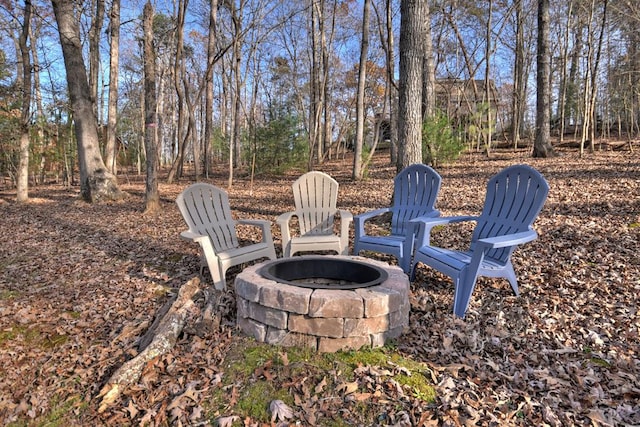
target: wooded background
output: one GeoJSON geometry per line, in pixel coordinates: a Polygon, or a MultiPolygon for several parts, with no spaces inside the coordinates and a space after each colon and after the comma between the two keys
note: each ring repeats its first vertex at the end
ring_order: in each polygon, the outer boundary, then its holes
{"type": "Polygon", "coordinates": [[[82,158],[73,124],[81,119],[79,108],[73,106],[73,83],[83,79],[69,76],[69,63],[65,69],[61,45],[73,38],[64,33],[66,23],[72,33],[88,83],[86,100],[93,106],[100,152],[105,164],[94,165],[94,170],[144,174],[150,145],[159,157],[152,162],[170,168],[169,182],[181,177],[185,163],[193,164],[196,176],[207,176],[221,163],[229,170],[229,187],[235,172],[277,172],[298,166],[307,169],[355,148],[354,179],[360,179],[378,142],[389,143],[392,165],[421,161],[419,146],[409,159],[405,153],[416,137],[403,127],[408,118],[405,102],[422,100],[421,120],[440,109],[467,147],[488,152],[498,143],[516,147],[553,136],[555,141],[576,140],[581,151],[609,138],[631,143],[640,133],[640,32],[640,6],[634,0],[604,1],[568,0],[550,3],[546,0],[429,1],[418,7],[406,2],[405,22],[401,22],[401,2],[389,0],[315,0],[295,1],[232,0],[149,2],[150,34],[143,34],[143,5],[142,1],[98,0],[62,3],[54,16],[56,1],[0,2],[0,172],[4,186],[18,186],[18,199],[26,197],[26,188],[48,180],[83,185],[82,158]],[[153,79],[157,118],[145,113],[145,77],[153,79]],[[410,86],[409,58],[418,58],[417,86],[410,86]],[[145,69],[145,55],[153,66],[145,69]]]}

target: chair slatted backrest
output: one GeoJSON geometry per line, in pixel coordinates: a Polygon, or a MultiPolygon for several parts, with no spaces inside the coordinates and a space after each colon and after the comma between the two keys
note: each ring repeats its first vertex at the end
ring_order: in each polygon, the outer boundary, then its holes
{"type": "Polygon", "coordinates": [[[220,252],[239,247],[235,226],[230,207],[228,195],[224,190],[207,183],[197,183],[189,186],[178,196],[177,201],[178,206],[190,230],[196,233],[209,236],[216,251],[220,252]]]}
{"type": "Polygon", "coordinates": [[[391,226],[393,235],[404,235],[406,227],[412,219],[432,212],[435,208],[436,199],[441,185],[441,178],[439,174],[429,166],[422,164],[413,164],[402,170],[394,179],[394,188],[392,212],[393,212],[391,226]]]}
{"type": "Polygon", "coordinates": [[[298,218],[301,235],[329,235],[333,234],[334,216],[337,210],[338,182],[327,174],[317,171],[313,171],[305,174],[298,178],[292,185],[294,196],[294,201],[298,218]]]}
{"type": "MultiPolygon", "coordinates": [[[[483,238],[521,232],[529,230],[544,205],[549,189],[548,183],[539,172],[527,165],[515,165],[505,169],[490,179],[487,185],[487,191],[484,207],[473,233],[471,247],[473,249],[474,242],[483,238]]],[[[495,248],[486,255],[505,264],[516,247],[495,248]]]]}

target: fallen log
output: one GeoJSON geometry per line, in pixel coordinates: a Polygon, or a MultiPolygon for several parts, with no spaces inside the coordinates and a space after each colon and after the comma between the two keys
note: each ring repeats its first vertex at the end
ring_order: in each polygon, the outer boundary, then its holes
{"type": "Polygon", "coordinates": [[[201,290],[200,279],[196,277],[190,280],[181,287],[176,298],[163,316],[161,313],[161,320],[152,326],[153,333],[149,340],[149,344],[145,346],[139,354],[122,365],[110,378],[100,391],[99,396],[102,400],[98,412],[102,413],[113,403],[118,399],[123,390],[137,382],[141,376],[144,366],[151,360],[170,351],[174,346],[194,305],[193,297],[201,290]]]}

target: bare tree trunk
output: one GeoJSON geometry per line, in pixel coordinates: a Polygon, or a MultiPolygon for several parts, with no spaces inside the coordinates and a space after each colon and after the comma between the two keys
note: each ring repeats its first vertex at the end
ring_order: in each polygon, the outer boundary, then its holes
{"type": "Polygon", "coordinates": [[[153,44],[154,33],[153,32],[153,19],[154,13],[153,8],[149,0],[144,6],[143,13],[144,51],[144,80],[145,94],[144,98],[145,112],[145,130],[144,134],[146,157],[146,186],[145,191],[146,213],[155,213],[160,207],[158,187],[157,131],[158,133],[157,121],[156,68],[156,56],[153,44]]]}
{"type": "Polygon", "coordinates": [[[173,77],[175,89],[177,95],[178,115],[178,128],[176,133],[178,142],[177,155],[168,174],[167,182],[172,183],[176,177],[179,178],[182,176],[182,171],[184,163],[184,157],[187,140],[185,128],[185,123],[187,119],[185,112],[185,99],[183,81],[182,77],[184,72],[183,54],[184,44],[184,24],[185,16],[188,0],[179,0],[178,5],[178,15],[176,32],[177,34],[176,49],[174,65],[174,73],[173,77]]]}
{"type": "Polygon", "coordinates": [[[526,95],[524,91],[525,85],[524,83],[526,78],[524,65],[525,61],[525,45],[524,28],[525,24],[524,15],[524,0],[516,0],[515,20],[516,22],[516,34],[514,68],[514,83],[512,95],[512,142],[515,150],[517,150],[524,119],[524,110],[526,95]]]}
{"type": "Polygon", "coordinates": [[[493,4],[493,0],[488,0],[488,16],[486,28],[485,60],[484,86],[485,84],[484,98],[488,105],[487,112],[487,126],[485,134],[485,148],[487,156],[490,156],[491,152],[492,135],[491,96],[490,78],[491,40],[493,4]]]}
{"type": "Polygon", "coordinates": [[[386,13],[387,41],[386,45],[387,67],[387,84],[389,88],[389,112],[390,134],[390,163],[396,165],[398,160],[398,124],[397,120],[398,102],[398,87],[395,80],[395,52],[393,32],[392,11],[392,4],[391,0],[386,0],[386,13]]]}
{"type": "Polygon", "coordinates": [[[80,192],[83,199],[89,202],[118,199],[124,196],[118,187],[116,177],[107,171],[100,152],[94,103],[91,97],[86,71],[82,54],[82,46],[80,40],[79,21],[74,12],[75,2],[59,0],[52,0],[53,7],[57,22],[65,65],[66,74],[74,120],[76,138],[78,146],[78,154],[80,174],[80,192]]]}
{"type": "Polygon", "coordinates": [[[356,106],[356,137],[355,150],[353,158],[353,173],[352,177],[354,181],[362,179],[362,146],[364,138],[364,123],[365,117],[364,94],[364,87],[367,76],[367,57],[369,50],[369,10],[371,6],[371,0],[364,0],[364,4],[362,10],[362,41],[360,45],[360,64],[358,72],[358,90],[356,106]]]}
{"type": "Polygon", "coordinates": [[[549,0],[538,0],[538,31],[537,64],[537,95],[536,118],[536,132],[533,153],[533,157],[552,157],[556,155],[550,141],[550,112],[549,107],[550,93],[550,70],[549,37],[549,0]]]}
{"type": "Polygon", "coordinates": [[[597,92],[598,73],[601,56],[605,30],[607,20],[608,0],[603,0],[602,5],[603,9],[600,30],[597,43],[596,51],[591,79],[591,89],[589,107],[589,114],[591,118],[590,141],[590,149],[593,153],[595,146],[595,142],[597,123],[595,111],[597,92]]]}
{"type": "Polygon", "coordinates": [[[569,1],[567,12],[567,17],[563,42],[563,45],[561,49],[562,53],[561,72],[561,80],[558,106],[559,126],[559,141],[563,143],[564,137],[564,133],[566,121],[566,116],[567,110],[566,106],[567,98],[568,76],[567,69],[569,61],[569,36],[572,23],[573,9],[573,1],[569,1]]]}
{"type": "Polygon", "coordinates": [[[422,85],[424,50],[423,45],[426,19],[428,19],[426,2],[419,0],[406,0],[401,2],[400,60],[399,65],[399,112],[398,123],[399,155],[396,169],[399,171],[412,164],[422,162],[422,85]]]}
{"type": "Polygon", "coordinates": [[[205,177],[209,177],[211,159],[210,158],[210,148],[212,140],[213,126],[213,92],[214,88],[213,73],[213,63],[215,54],[217,18],[218,0],[210,0],[210,9],[208,35],[207,50],[207,55],[208,65],[205,80],[205,119],[204,142],[204,171],[205,177]]]}
{"type": "Polygon", "coordinates": [[[94,103],[97,118],[100,118],[100,112],[97,107],[99,79],[100,55],[100,49],[99,47],[101,32],[104,20],[104,0],[92,0],[92,12],[95,12],[89,33],[89,81],[90,93],[94,103]]]}
{"type": "MultiPolygon", "coordinates": [[[[423,62],[423,72],[422,85],[423,89],[422,96],[422,118],[423,120],[434,115],[435,113],[435,69],[433,57],[433,50],[430,19],[425,19],[425,23],[423,45],[423,51],[424,55],[423,62]]],[[[429,7],[428,2],[425,2],[426,16],[429,17],[429,7]]]]}
{"type": "Polygon", "coordinates": [[[30,30],[32,6],[30,1],[26,0],[23,16],[23,20],[19,43],[21,58],[23,76],[22,85],[22,93],[21,126],[19,156],[19,164],[17,172],[17,190],[16,201],[22,203],[28,201],[29,149],[30,141],[29,137],[30,123],[31,83],[31,70],[30,49],[28,45],[30,30]]]}
{"type": "Polygon", "coordinates": [[[119,61],[120,16],[120,0],[113,0],[110,15],[110,23],[109,27],[110,35],[110,56],[109,79],[108,113],[107,124],[107,135],[105,147],[105,160],[108,171],[116,175],[117,173],[117,153],[116,134],[117,120],[119,61]]]}

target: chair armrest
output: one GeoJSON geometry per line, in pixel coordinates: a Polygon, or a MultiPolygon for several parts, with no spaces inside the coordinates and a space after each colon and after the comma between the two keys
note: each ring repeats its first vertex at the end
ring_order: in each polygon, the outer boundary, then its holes
{"type": "Polygon", "coordinates": [[[388,212],[391,212],[391,208],[387,207],[386,208],[382,208],[373,210],[357,215],[356,214],[353,218],[356,223],[360,221],[364,222],[375,217],[380,216],[388,212]]]}
{"type": "Polygon", "coordinates": [[[294,211],[290,211],[292,212],[286,212],[279,215],[276,220],[276,223],[281,226],[288,223],[295,215],[296,217],[296,212],[294,211]]]}
{"type": "Polygon", "coordinates": [[[268,220],[252,219],[237,219],[237,224],[247,225],[254,226],[261,228],[262,232],[262,242],[272,242],[271,229],[272,222],[268,220]]]}
{"type": "Polygon", "coordinates": [[[476,244],[485,248],[490,249],[514,246],[535,240],[538,236],[536,231],[532,230],[527,230],[527,231],[482,239],[477,240],[476,244]]]}
{"type": "MultiPolygon", "coordinates": [[[[427,214],[410,220],[410,222],[417,222],[425,224],[425,226],[431,228],[437,225],[444,225],[452,223],[462,222],[466,221],[475,220],[478,218],[475,216],[455,216],[447,217],[431,216],[431,214],[427,214]]],[[[435,211],[439,216],[439,211],[435,211]]]]}
{"type": "Polygon", "coordinates": [[[281,238],[283,254],[284,257],[288,257],[290,253],[290,242],[291,238],[290,227],[290,222],[293,217],[297,215],[295,211],[287,212],[281,214],[277,217],[276,222],[280,229],[281,233],[281,238]]]}
{"type": "Polygon", "coordinates": [[[180,233],[181,239],[182,237],[185,241],[186,240],[199,243],[204,240],[209,238],[209,236],[196,233],[189,230],[180,233]]]}
{"type": "Polygon", "coordinates": [[[429,245],[431,229],[436,226],[440,225],[444,225],[468,221],[473,221],[477,220],[477,216],[461,216],[439,217],[432,217],[428,215],[424,215],[410,220],[410,223],[414,223],[419,226],[419,230],[417,234],[417,248],[429,245]]]}
{"type": "Polygon", "coordinates": [[[353,217],[354,223],[354,228],[356,239],[366,235],[365,228],[365,223],[369,220],[382,215],[386,213],[391,212],[391,208],[387,207],[369,211],[355,216],[353,217]]]}
{"type": "Polygon", "coordinates": [[[349,234],[349,227],[350,225],[353,221],[353,215],[350,211],[339,209],[338,212],[340,216],[341,226],[341,236],[348,236],[349,234]]]}

